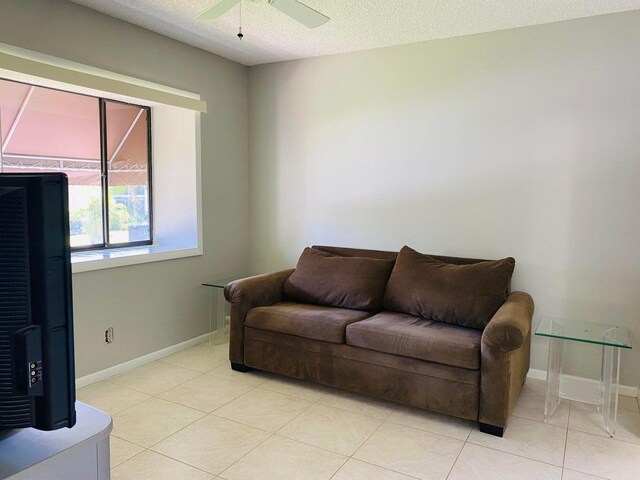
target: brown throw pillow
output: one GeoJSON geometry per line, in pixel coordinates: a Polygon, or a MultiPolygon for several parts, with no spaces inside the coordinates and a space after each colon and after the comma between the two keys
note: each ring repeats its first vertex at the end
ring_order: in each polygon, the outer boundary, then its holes
{"type": "Polygon", "coordinates": [[[421,254],[406,246],[400,251],[386,289],[383,305],[387,309],[407,313],[429,319],[482,330],[505,300],[516,261],[510,257],[500,260],[461,265],[448,264],[427,255],[421,254]]]}
{"type": "Polygon", "coordinates": [[[393,260],[385,260],[363,257],[342,257],[311,248],[305,248],[297,264],[295,271],[286,281],[283,288],[284,293],[289,299],[301,302],[363,310],[380,310],[382,303],[386,284],[394,264],[393,260]]]}

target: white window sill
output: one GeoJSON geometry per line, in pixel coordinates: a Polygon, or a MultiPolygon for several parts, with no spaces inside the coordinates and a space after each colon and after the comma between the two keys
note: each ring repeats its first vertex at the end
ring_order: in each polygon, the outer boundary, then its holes
{"type": "Polygon", "coordinates": [[[72,272],[73,274],[110,268],[182,258],[203,255],[202,249],[198,247],[173,245],[148,245],[146,246],[128,247],[111,249],[76,252],[71,253],[72,272]]]}

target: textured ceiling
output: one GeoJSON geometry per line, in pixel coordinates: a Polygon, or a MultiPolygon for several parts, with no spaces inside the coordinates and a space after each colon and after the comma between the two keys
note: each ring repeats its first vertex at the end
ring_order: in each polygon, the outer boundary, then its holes
{"type": "Polygon", "coordinates": [[[610,13],[640,9],[640,0],[301,0],[307,5],[330,17],[332,21],[315,29],[307,29],[268,4],[266,0],[243,0],[242,19],[244,39],[238,40],[239,8],[235,7],[218,19],[206,22],[194,20],[195,16],[219,0],[71,0],[74,2],[247,65],[253,65],[278,61],[354,51],[540,24],[610,13]]]}

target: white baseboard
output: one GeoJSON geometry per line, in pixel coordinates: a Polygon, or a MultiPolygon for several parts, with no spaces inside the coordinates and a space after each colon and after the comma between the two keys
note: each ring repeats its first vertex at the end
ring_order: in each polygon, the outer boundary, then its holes
{"type": "Polygon", "coordinates": [[[546,378],[547,372],[543,370],[530,368],[527,374],[527,378],[530,378],[540,380],[545,380],[546,382],[546,378]]]}
{"type": "MultiPolygon", "coordinates": [[[[562,376],[566,382],[570,382],[575,385],[582,384],[587,389],[598,383],[598,381],[593,379],[564,374],[562,376]]],[[[619,385],[619,395],[637,398],[639,391],[638,387],[623,385],[619,385]]],[[[545,370],[535,369],[529,369],[527,376],[529,378],[541,380],[546,380],[547,373],[545,370]]]]}
{"type": "Polygon", "coordinates": [[[180,343],[134,359],[94,373],[76,379],[76,388],[81,388],[123,373],[132,369],[154,361],[208,340],[210,334],[205,334],[180,343]]]}

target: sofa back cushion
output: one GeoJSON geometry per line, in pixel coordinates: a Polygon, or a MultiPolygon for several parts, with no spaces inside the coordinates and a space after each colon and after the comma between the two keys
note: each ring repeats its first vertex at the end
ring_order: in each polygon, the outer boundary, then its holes
{"type": "Polygon", "coordinates": [[[399,252],[358,248],[342,247],[317,245],[313,245],[311,248],[342,257],[361,257],[374,258],[386,260],[392,260],[394,263],[399,252]]]}
{"type": "MultiPolygon", "coordinates": [[[[342,247],[318,245],[313,245],[311,248],[344,257],[367,257],[391,260],[395,261],[399,253],[398,252],[357,248],[342,247]]],[[[434,255],[430,255],[431,257],[446,263],[459,265],[476,263],[486,261],[486,259],[478,259],[462,257],[457,257],[434,255]]]]}
{"type": "Polygon", "coordinates": [[[406,246],[400,250],[386,289],[383,304],[386,309],[415,315],[424,318],[476,329],[483,329],[506,299],[516,261],[510,257],[501,260],[480,262],[463,265],[450,264],[417,252],[406,246]]]}
{"type": "Polygon", "coordinates": [[[283,288],[284,293],[288,299],[300,302],[362,310],[375,311],[381,308],[386,285],[395,261],[381,259],[361,257],[343,257],[307,247],[300,257],[294,272],[286,281],[283,288]]]}

